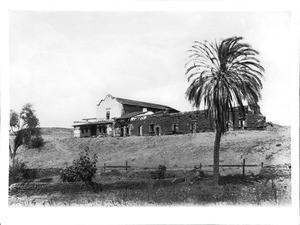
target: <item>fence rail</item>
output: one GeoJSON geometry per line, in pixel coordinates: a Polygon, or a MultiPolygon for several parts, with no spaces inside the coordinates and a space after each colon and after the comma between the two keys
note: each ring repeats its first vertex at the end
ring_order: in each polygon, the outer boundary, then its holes
{"type": "MultiPolygon", "coordinates": [[[[258,165],[256,164],[250,164],[246,165],[246,161],[247,160],[243,159],[242,164],[239,164],[219,165],[219,167],[242,167],[242,174],[245,175],[245,168],[248,167],[259,167],[263,168],[264,166],[263,162],[260,162],[262,163],[258,165]]],[[[201,162],[199,166],[194,166],[196,167],[200,169],[200,170],[204,167],[212,167],[215,165],[202,165],[201,162]]]]}
{"type": "Polygon", "coordinates": [[[125,166],[110,165],[106,165],[106,163],[104,163],[103,170],[105,173],[107,169],[112,169],[110,168],[117,169],[125,169],[127,171],[129,169],[131,169],[131,166],[128,165],[128,161],[126,159],[125,166]]]}
{"type": "MultiPolygon", "coordinates": [[[[260,163],[262,164],[246,164],[246,160],[244,158],[241,164],[229,164],[219,165],[219,167],[228,167],[241,168],[242,166],[242,174],[245,175],[245,168],[248,167],[259,167],[263,168],[264,166],[263,162],[260,163]]],[[[104,163],[103,170],[103,172],[105,172],[109,169],[121,169],[128,171],[129,169],[133,169],[131,166],[128,165],[128,161],[126,159],[125,164],[126,165],[106,165],[106,163],[104,163]]],[[[213,167],[213,165],[202,165],[201,163],[197,165],[196,165],[193,167],[176,167],[176,169],[182,169],[197,168],[201,170],[205,167],[213,167]]],[[[141,170],[155,170],[158,168],[156,167],[139,167],[141,168],[136,167],[134,169],[141,170]]]]}

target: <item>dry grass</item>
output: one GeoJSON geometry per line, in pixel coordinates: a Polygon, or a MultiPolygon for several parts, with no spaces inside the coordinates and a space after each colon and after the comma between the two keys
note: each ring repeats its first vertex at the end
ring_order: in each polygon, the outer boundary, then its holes
{"type": "MultiPolygon", "coordinates": [[[[200,182],[192,184],[188,182],[165,186],[153,185],[156,181],[152,181],[148,171],[133,171],[126,173],[116,173],[98,174],[95,181],[105,184],[107,189],[99,193],[84,190],[79,195],[76,188],[67,188],[59,192],[53,191],[46,194],[42,192],[33,192],[29,195],[16,196],[12,194],[9,198],[9,204],[14,205],[27,206],[42,205],[46,206],[75,205],[96,206],[103,205],[107,206],[140,205],[179,205],[242,204],[259,205],[263,204],[282,205],[291,204],[291,186],[290,177],[278,175],[276,168],[271,175],[266,174],[271,180],[265,178],[248,183],[230,181],[218,187],[212,185],[210,179],[205,179],[200,182]],[[144,182],[143,188],[138,189],[117,188],[109,183],[118,182],[118,185],[128,182],[144,182]]],[[[172,170],[181,167],[192,167],[200,164],[212,164],[214,133],[205,133],[154,137],[150,137],[102,138],[73,138],[70,130],[56,129],[43,131],[43,137],[47,141],[43,149],[20,149],[18,157],[24,161],[32,168],[62,168],[70,164],[87,145],[91,152],[97,154],[99,158],[99,167],[103,166],[104,162],[115,165],[124,165],[126,159],[133,168],[156,167],[160,164],[167,165],[167,179],[174,179],[172,170]]],[[[222,137],[220,158],[222,164],[240,164],[245,157],[247,164],[254,164],[275,165],[290,164],[290,147],[291,143],[290,128],[284,127],[276,127],[261,131],[231,131],[222,137]]],[[[188,177],[186,170],[176,170],[176,177],[188,177]]],[[[221,170],[221,174],[228,174],[241,173],[240,169],[236,170],[221,170]]],[[[59,176],[52,174],[52,186],[59,182],[59,176]]],[[[248,174],[252,172],[259,173],[253,169],[249,167],[246,171],[248,174]]]]}
{"type": "MultiPolygon", "coordinates": [[[[41,150],[33,149],[28,150],[20,149],[18,157],[27,162],[28,167],[39,167],[44,168],[59,167],[61,168],[71,164],[72,162],[85,147],[88,145],[92,153],[96,153],[99,158],[99,166],[103,166],[104,162],[115,165],[125,165],[125,160],[128,160],[129,164],[134,167],[156,167],[160,164],[165,164],[167,168],[180,167],[191,167],[200,163],[205,164],[212,164],[212,160],[214,137],[213,132],[182,135],[162,136],[126,137],[115,138],[111,137],[103,138],[75,138],[71,137],[71,132],[53,132],[44,136],[46,143],[41,150]]],[[[270,165],[290,163],[290,128],[284,127],[279,127],[262,131],[235,131],[229,132],[222,137],[221,145],[220,160],[222,164],[240,164],[245,157],[247,164],[258,164],[263,161],[266,165],[270,165]]]]}
{"type": "Polygon", "coordinates": [[[291,187],[289,178],[279,178],[272,181],[268,181],[264,179],[257,180],[253,182],[243,183],[230,182],[224,185],[216,186],[212,184],[211,179],[203,180],[197,184],[190,184],[186,182],[177,185],[161,186],[153,186],[153,182],[139,188],[116,188],[112,185],[106,185],[103,192],[95,193],[90,190],[86,190],[83,186],[77,185],[72,188],[67,189],[55,188],[51,187],[51,193],[48,193],[46,188],[44,192],[37,192],[34,196],[33,194],[18,196],[14,195],[9,197],[9,204],[16,206],[74,206],[78,205],[91,206],[138,206],[161,205],[170,205],[174,206],[179,205],[245,205],[289,205],[291,202],[291,187]]]}

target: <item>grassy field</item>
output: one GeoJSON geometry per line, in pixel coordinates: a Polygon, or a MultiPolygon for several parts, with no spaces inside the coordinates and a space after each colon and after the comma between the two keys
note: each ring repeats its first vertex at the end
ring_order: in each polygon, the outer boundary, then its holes
{"type": "Polygon", "coordinates": [[[230,176],[228,177],[222,177],[222,183],[218,186],[213,185],[211,177],[207,177],[192,183],[186,180],[180,183],[175,183],[168,179],[164,180],[126,181],[102,183],[103,191],[99,192],[94,191],[83,183],[28,183],[11,187],[11,191],[16,193],[10,195],[9,204],[20,206],[65,206],[74,206],[78,205],[93,206],[130,206],[169,205],[226,205],[289,205],[291,202],[291,192],[290,177],[278,177],[272,180],[268,180],[259,176],[248,176],[244,177],[240,176],[230,176]]]}
{"type": "MultiPolygon", "coordinates": [[[[29,167],[36,168],[36,167],[47,168],[57,167],[62,168],[71,164],[78,154],[88,146],[91,152],[97,154],[99,161],[99,166],[103,166],[104,163],[115,165],[125,165],[126,159],[132,167],[156,167],[160,164],[164,164],[167,168],[186,167],[190,167],[201,164],[212,164],[214,136],[213,132],[182,135],[130,137],[84,138],[73,138],[71,130],[57,129],[51,132],[44,132],[43,136],[46,141],[45,147],[38,149],[33,149],[27,150],[22,147],[19,151],[18,158],[26,162],[29,167]]],[[[272,165],[290,163],[290,150],[291,140],[289,127],[275,127],[271,127],[263,131],[233,131],[226,133],[221,139],[220,164],[241,164],[242,159],[246,159],[246,164],[259,164],[263,161],[265,165],[272,165]]]]}
{"type": "Polygon", "coordinates": [[[219,187],[214,185],[209,171],[205,171],[205,176],[198,178],[194,169],[194,165],[204,164],[212,164],[214,133],[202,133],[182,135],[138,137],[76,138],[72,137],[72,129],[50,128],[41,130],[46,143],[42,149],[32,149],[28,150],[21,148],[17,157],[26,163],[29,168],[39,168],[45,171],[35,179],[27,183],[13,184],[10,188],[9,205],[29,206],[40,205],[46,206],[75,205],[93,206],[98,205],[112,206],[145,205],[204,205],[219,204],[234,205],[238,204],[255,205],[286,205],[291,203],[290,160],[290,127],[273,126],[263,131],[231,131],[222,136],[220,157],[221,164],[241,164],[242,159],[246,159],[246,164],[257,164],[264,163],[264,171],[260,167],[246,169],[246,177],[241,176],[241,169],[221,169],[222,183],[219,187]],[[62,183],[57,169],[52,173],[49,168],[62,168],[71,164],[81,151],[89,147],[91,154],[97,154],[99,159],[98,166],[98,172],[94,181],[103,185],[104,191],[96,192],[83,183],[62,183]],[[124,165],[127,160],[133,169],[126,172],[116,170],[104,173],[102,169],[103,163],[110,165],[124,165]],[[145,167],[157,168],[161,164],[166,165],[167,171],[164,181],[155,179],[152,171],[143,169],[145,167]]]}

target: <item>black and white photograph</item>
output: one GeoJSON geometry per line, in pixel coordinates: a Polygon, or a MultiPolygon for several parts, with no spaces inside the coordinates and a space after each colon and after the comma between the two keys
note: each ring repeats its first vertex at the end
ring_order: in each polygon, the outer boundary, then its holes
{"type": "MultiPolygon", "coordinates": [[[[299,181],[299,153],[292,153],[299,150],[299,127],[299,97],[294,95],[295,87],[299,91],[299,74],[295,74],[295,47],[299,48],[299,43],[295,44],[293,13],[287,10],[224,10],[197,10],[193,7],[166,11],[166,6],[161,8],[138,10],[88,10],[45,10],[17,9],[8,11],[8,74],[3,75],[8,96],[1,92],[1,103],[6,110],[7,115],[1,118],[1,155],[5,156],[7,180],[5,187],[8,208],[38,210],[91,208],[115,210],[134,208],[138,210],[147,208],[173,210],[202,208],[242,210],[247,208],[254,209],[295,210],[295,196],[299,196],[299,183],[293,186],[292,174],[296,169],[299,181]]],[[[285,220],[287,224],[293,224],[292,217],[285,220]]],[[[297,56],[299,68],[299,51],[297,56]]]]}

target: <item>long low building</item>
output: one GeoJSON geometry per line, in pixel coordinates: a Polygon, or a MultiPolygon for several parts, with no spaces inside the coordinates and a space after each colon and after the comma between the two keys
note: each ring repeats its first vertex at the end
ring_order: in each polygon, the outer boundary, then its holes
{"type": "MultiPolygon", "coordinates": [[[[97,104],[97,118],[85,119],[81,121],[74,122],[74,137],[81,137],[106,136],[129,136],[134,135],[139,136],[180,134],[206,132],[214,130],[214,124],[207,118],[205,110],[199,110],[187,112],[180,112],[172,107],[151,103],[115,97],[108,95],[97,104]]],[[[266,119],[261,113],[258,107],[254,109],[246,106],[244,115],[237,107],[234,111],[234,118],[230,118],[227,124],[228,130],[239,129],[264,129],[266,125],[266,119]]]]}

